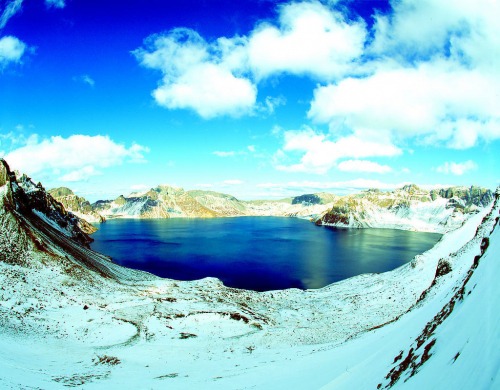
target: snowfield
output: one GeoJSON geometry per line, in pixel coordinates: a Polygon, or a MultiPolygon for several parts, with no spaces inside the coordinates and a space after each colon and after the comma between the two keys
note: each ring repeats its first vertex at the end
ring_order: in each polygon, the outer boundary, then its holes
{"type": "Polygon", "coordinates": [[[119,267],[106,258],[73,242],[34,214],[22,214],[13,208],[11,188],[6,185],[0,187],[0,389],[53,389],[75,387],[87,389],[188,389],[370,389],[385,388],[434,389],[500,389],[500,294],[498,289],[500,242],[499,216],[500,195],[497,191],[495,203],[472,216],[460,228],[445,234],[436,246],[396,270],[387,273],[362,275],[316,290],[293,289],[260,293],[229,288],[212,278],[189,282],[161,279],[145,273],[119,267]]]}

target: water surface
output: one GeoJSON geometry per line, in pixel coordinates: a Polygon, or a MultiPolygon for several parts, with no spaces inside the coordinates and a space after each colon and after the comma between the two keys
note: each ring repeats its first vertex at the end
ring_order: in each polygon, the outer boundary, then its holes
{"type": "Polygon", "coordinates": [[[220,278],[226,286],[262,291],[289,288],[319,288],[334,282],[364,273],[373,273],[389,271],[411,260],[414,256],[431,248],[441,238],[440,234],[384,229],[338,229],[327,227],[319,227],[308,221],[292,218],[258,217],[240,217],[242,218],[145,220],[122,219],[110,220],[99,226],[99,230],[91,236],[95,239],[92,249],[112,257],[115,262],[121,265],[150,272],[159,276],[181,280],[194,280],[210,276],[220,278]]]}

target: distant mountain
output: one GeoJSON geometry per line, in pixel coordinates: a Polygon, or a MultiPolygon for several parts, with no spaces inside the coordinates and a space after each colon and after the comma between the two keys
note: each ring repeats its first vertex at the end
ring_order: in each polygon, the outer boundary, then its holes
{"type": "Polygon", "coordinates": [[[85,220],[91,223],[101,223],[105,221],[104,217],[95,211],[89,201],[82,197],[75,195],[72,190],[66,187],[58,187],[60,188],[55,188],[48,191],[49,193],[54,199],[63,204],[64,208],[68,211],[72,213],[80,218],[85,220]]]}
{"type": "Polygon", "coordinates": [[[462,225],[469,217],[490,204],[494,197],[493,193],[488,189],[476,187],[457,187],[428,191],[420,188],[415,185],[407,185],[402,188],[391,192],[384,192],[377,190],[370,190],[357,194],[343,196],[334,201],[332,208],[317,220],[315,224],[339,227],[360,228],[370,227],[379,228],[392,228],[408,230],[438,232],[443,233],[454,229],[462,225]]]}
{"type": "MultiPolygon", "coordinates": [[[[461,226],[468,217],[491,203],[493,199],[493,193],[488,189],[477,187],[452,187],[443,189],[425,190],[415,185],[407,185],[394,191],[388,192],[373,189],[350,195],[342,196],[326,193],[307,194],[280,200],[241,201],[233,196],[217,192],[197,190],[187,191],[181,188],[165,185],[161,185],[146,192],[132,194],[127,197],[120,196],[114,200],[98,201],[91,206],[93,211],[107,218],[204,218],[246,216],[282,216],[308,218],[320,225],[357,228],[373,227],[436,232],[443,233],[461,226]]],[[[68,209],[73,210],[72,205],[68,204],[68,209]]],[[[86,204],[84,211],[90,206],[86,204]]]]}
{"type": "Polygon", "coordinates": [[[295,216],[309,218],[316,218],[328,209],[328,200],[337,198],[332,194],[319,194],[305,195],[309,197],[314,197],[314,201],[296,201],[297,198],[274,201],[241,201],[233,196],[217,192],[197,190],[187,191],[181,188],[165,185],[161,185],[146,192],[138,193],[133,193],[127,197],[120,196],[114,200],[97,201],[92,206],[93,210],[107,218],[206,218],[244,216],[295,216]]]}

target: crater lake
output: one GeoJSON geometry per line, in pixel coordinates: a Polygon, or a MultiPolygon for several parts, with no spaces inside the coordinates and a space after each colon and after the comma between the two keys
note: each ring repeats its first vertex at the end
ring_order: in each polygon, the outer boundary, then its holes
{"type": "Polygon", "coordinates": [[[379,273],[394,269],[408,262],[415,256],[431,248],[440,238],[442,234],[385,229],[339,229],[315,225],[309,221],[295,218],[265,217],[237,217],[233,218],[199,219],[163,219],[159,220],[129,219],[113,219],[99,225],[99,230],[91,236],[96,240],[91,245],[92,249],[110,256],[115,263],[131,268],[143,270],[162,277],[180,280],[192,280],[208,277],[218,277],[226,286],[261,291],[291,288],[309,289],[320,288],[337,281],[365,273],[379,273]]]}

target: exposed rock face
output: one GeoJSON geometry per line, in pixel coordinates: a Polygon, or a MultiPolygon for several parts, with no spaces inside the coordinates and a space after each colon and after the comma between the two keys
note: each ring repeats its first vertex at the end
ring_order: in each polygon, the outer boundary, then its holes
{"type": "Polygon", "coordinates": [[[426,231],[443,233],[458,227],[470,216],[491,203],[494,198],[490,190],[477,187],[466,188],[460,187],[429,191],[412,184],[392,192],[384,192],[374,188],[360,193],[341,197],[326,193],[307,194],[292,198],[274,201],[241,201],[230,195],[207,191],[185,191],[181,188],[163,185],[142,193],[134,193],[127,197],[121,196],[113,201],[98,201],[92,205],[94,210],[109,218],[174,218],[178,217],[191,218],[204,218],[238,216],[286,216],[306,218],[316,221],[318,225],[359,228],[366,227],[376,227],[426,231]]]}
{"type": "Polygon", "coordinates": [[[209,191],[203,191],[199,190],[187,191],[181,188],[162,185],[143,193],[134,193],[127,197],[121,196],[112,201],[98,201],[92,205],[94,210],[108,218],[174,218],[178,217],[189,218],[205,218],[243,216],[291,216],[308,217],[319,216],[328,209],[327,200],[337,197],[329,194],[317,194],[307,195],[318,199],[318,203],[298,202],[294,203],[290,200],[253,202],[241,201],[230,195],[209,191]]]}
{"type": "Polygon", "coordinates": [[[88,247],[92,240],[79,226],[81,222],[78,217],[66,211],[63,205],[54,199],[51,195],[46,192],[41,183],[35,184],[30,178],[24,175],[17,179],[15,174],[11,172],[7,163],[2,159],[0,159],[0,182],[3,193],[3,204],[4,208],[12,213],[10,217],[5,215],[2,217],[8,220],[16,219],[22,217],[29,223],[33,223],[38,224],[42,220],[70,239],[78,243],[88,247]]]}
{"type": "Polygon", "coordinates": [[[49,194],[55,199],[63,205],[66,210],[72,213],[80,218],[80,228],[87,233],[90,234],[97,230],[91,223],[101,223],[105,221],[104,217],[95,211],[89,201],[82,197],[75,195],[71,189],[65,187],[61,187],[49,190],[49,194]]]}
{"type": "Polygon", "coordinates": [[[432,190],[430,194],[432,199],[434,200],[440,197],[448,199],[454,199],[458,201],[457,205],[462,205],[463,207],[478,206],[485,207],[490,204],[493,200],[493,193],[489,190],[475,186],[470,187],[453,187],[446,189],[432,190]]]}
{"type": "Polygon", "coordinates": [[[385,192],[369,190],[359,194],[345,196],[338,199],[330,210],[317,220],[316,224],[340,227],[362,228],[367,227],[394,228],[444,233],[460,226],[469,216],[474,214],[481,208],[488,206],[493,200],[493,194],[490,190],[477,187],[454,187],[446,189],[428,191],[421,189],[415,185],[407,185],[400,189],[392,192],[385,192]]]}
{"type": "Polygon", "coordinates": [[[0,162],[0,186],[4,186],[10,179],[8,174],[9,172],[9,168],[7,164],[3,159],[1,164],[0,162]]]}
{"type": "Polygon", "coordinates": [[[330,203],[334,201],[338,197],[332,194],[326,193],[319,193],[315,194],[306,194],[295,197],[291,200],[292,205],[300,204],[306,206],[318,205],[322,205],[330,203]]]}

